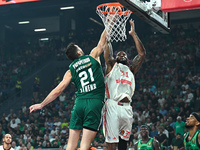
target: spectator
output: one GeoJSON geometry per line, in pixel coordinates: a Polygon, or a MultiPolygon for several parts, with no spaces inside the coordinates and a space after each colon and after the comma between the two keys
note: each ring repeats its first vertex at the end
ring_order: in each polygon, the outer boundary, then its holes
{"type": "Polygon", "coordinates": [[[13,109],[10,109],[10,113],[4,118],[8,121],[10,121],[14,113],[13,109]]]}
{"type": "Polygon", "coordinates": [[[137,133],[134,133],[132,138],[130,138],[130,146],[134,146],[138,141],[139,140],[138,135],[137,133]]]}
{"type": "Polygon", "coordinates": [[[47,117],[46,118],[46,123],[45,121],[46,130],[50,130],[50,132],[53,128],[54,123],[53,122],[51,118],[47,117]]]}
{"type": "Polygon", "coordinates": [[[174,127],[175,131],[175,135],[177,135],[177,133],[180,133],[182,137],[184,135],[185,131],[185,122],[183,122],[181,116],[179,116],[178,115],[177,120],[175,123],[174,127]]]}
{"type": "Polygon", "coordinates": [[[165,102],[165,98],[161,95],[159,95],[159,97],[158,102],[160,107],[163,107],[165,102]]]}
{"type": "Polygon", "coordinates": [[[20,149],[17,147],[19,146],[17,146],[15,141],[12,141],[11,145],[14,150],[20,149]]]}
{"type": "Polygon", "coordinates": [[[149,116],[146,120],[146,123],[145,123],[150,129],[152,125],[153,124],[150,117],[149,116]]]}
{"type": "Polygon", "coordinates": [[[159,112],[160,112],[160,115],[161,113],[163,117],[168,114],[168,113],[164,106],[162,106],[159,112]]]}
{"type": "Polygon", "coordinates": [[[18,78],[16,82],[15,88],[16,96],[16,97],[20,97],[21,95],[22,86],[22,82],[20,78],[18,78]]]}
{"type": "Polygon", "coordinates": [[[98,143],[98,147],[104,148],[102,147],[106,146],[105,139],[103,135],[101,134],[100,133],[97,141],[98,143]]]}
{"type": "Polygon", "coordinates": [[[50,141],[47,141],[45,148],[53,148],[53,147],[50,141]]]}
{"type": "Polygon", "coordinates": [[[27,150],[33,150],[33,147],[30,142],[27,144],[27,150]]]}
{"type": "Polygon", "coordinates": [[[59,99],[62,103],[63,102],[66,100],[66,95],[65,94],[67,93],[62,92],[60,96],[59,94],[59,99]]]}
{"type": "Polygon", "coordinates": [[[18,149],[21,150],[27,150],[27,146],[26,148],[25,144],[21,144],[23,145],[18,149]]]}
{"type": "Polygon", "coordinates": [[[158,132],[154,125],[151,126],[150,137],[154,137],[158,135],[158,132]]]}
{"type": "Polygon", "coordinates": [[[63,149],[66,149],[67,148],[68,138],[65,142],[65,143],[63,147],[63,149]]]}
{"type": "Polygon", "coordinates": [[[38,99],[38,95],[40,90],[40,82],[39,82],[36,80],[34,80],[33,89],[33,97],[35,100],[38,99]]]}
{"type": "Polygon", "coordinates": [[[18,124],[15,120],[14,118],[12,119],[11,119],[10,123],[10,127],[15,130],[17,130],[18,124]]]}
{"type": "Polygon", "coordinates": [[[50,143],[52,143],[52,147],[55,148],[59,148],[59,147],[61,144],[60,140],[58,136],[55,136],[55,139],[50,143]]]}
{"type": "Polygon", "coordinates": [[[63,123],[61,123],[61,128],[62,130],[64,126],[67,128],[69,124],[67,121],[67,117],[66,119],[65,117],[63,123]]]}
{"type": "Polygon", "coordinates": [[[177,136],[172,139],[171,148],[174,150],[178,150],[176,149],[180,150],[183,150],[184,148],[183,139],[181,139],[181,135],[182,134],[178,133],[175,135],[177,136]]]}
{"type": "Polygon", "coordinates": [[[141,121],[143,123],[145,121],[145,117],[141,110],[138,110],[138,121],[141,121]]]}
{"type": "Polygon", "coordinates": [[[59,121],[59,117],[55,117],[54,120],[54,125],[55,125],[57,130],[60,130],[61,126],[61,122],[59,121]]]}
{"type": "Polygon", "coordinates": [[[39,128],[44,128],[45,124],[44,126],[45,123],[45,119],[41,114],[38,119],[38,122],[39,128]]]}
{"type": "Polygon", "coordinates": [[[60,141],[61,145],[63,145],[64,147],[65,143],[65,142],[69,136],[66,135],[68,134],[61,132],[60,135],[60,141]]]}
{"type": "Polygon", "coordinates": [[[56,125],[53,125],[53,128],[50,133],[52,135],[56,134],[54,135],[58,135],[58,130],[56,129],[56,125]]]}
{"type": "Polygon", "coordinates": [[[172,140],[174,136],[174,131],[173,127],[169,125],[169,121],[165,121],[165,128],[168,132],[169,137],[168,140],[168,144],[170,145],[172,140]]]}
{"type": "Polygon", "coordinates": [[[159,127],[159,134],[156,136],[155,137],[159,142],[161,144],[161,148],[168,146],[167,141],[168,140],[167,137],[163,132],[163,130],[164,132],[163,127],[159,127]]]}
{"type": "Polygon", "coordinates": [[[189,103],[190,104],[193,99],[194,95],[193,97],[193,94],[192,94],[190,89],[188,89],[186,94],[185,95],[185,100],[184,98],[185,103],[189,103]]]}

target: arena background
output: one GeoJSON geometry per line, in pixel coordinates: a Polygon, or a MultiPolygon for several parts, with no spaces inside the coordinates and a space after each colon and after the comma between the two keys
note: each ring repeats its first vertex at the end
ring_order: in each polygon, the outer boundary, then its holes
{"type": "MultiPolygon", "coordinates": [[[[74,41],[84,48],[87,54],[97,42],[101,32],[103,30],[102,21],[96,13],[96,9],[97,5],[108,2],[104,0],[46,0],[16,4],[0,5],[0,60],[1,64],[0,69],[0,107],[2,134],[7,131],[12,133],[14,140],[19,141],[26,134],[23,127],[31,117],[36,118],[42,116],[37,122],[31,121],[35,124],[38,124],[39,130],[45,131],[45,124],[47,121],[44,116],[48,113],[55,122],[57,117],[61,117],[60,122],[63,122],[62,118],[66,118],[69,123],[70,111],[73,105],[74,93],[75,90],[72,84],[65,90],[64,94],[67,98],[63,101],[59,99],[51,104],[46,108],[31,115],[29,114],[28,107],[32,104],[41,101],[62,78],[70,63],[63,54],[64,48],[69,42],[74,41]],[[14,118],[14,113],[22,122],[15,128],[10,127],[10,121],[14,118]],[[16,94],[16,83],[19,79],[22,83],[21,88],[16,94]],[[61,7],[66,7],[74,5],[75,9],[60,10],[61,7]],[[33,32],[38,28],[46,28],[45,32],[33,32]],[[30,24],[20,24],[17,22],[30,20],[30,24]],[[8,129],[3,121],[6,118],[8,129]],[[53,114],[56,110],[60,114],[53,114]]],[[[173,79],[179,90],[178,93],[183,93],[182,85],[185,85],[184,81],[188,81],[187,85],[191,85],[188,80],[190,73],[197,87],[189,87],[194,97],[190,102],[190,105],[183,109],[191,112],[191,108],[195,109],[199,111],[199,97],[197,90],[199,90],[200,66],[199,62],[200,44],[199,40],[200,28],[200,10],[197,9],[170,13],[171,21],[171,30],[169,34],[162,34],[139,18],[133,14],[131,16],[135,21],[136,31],[140,37],[147,51],[147,58],[145,63],[142,68],[140,73],[136,76],[136,94],[132,99],[136,101],[132,105],[136,107],[138,111],[143,111],[144,107],[140,105],[140,101],[136,97],[140,95],[141,90],[145,92],[154,86],[158,89],[164,89],[165,84],[171,86],[173,79]],[[152,68],[162,67],[161,72],[152,68]],[[153,75],[155,82],[150,82],[153,75]],[[174,59],[179,59],[178,63],[174,59]],[[176,73],[171,73],[175,70],[176,73]]],[[[169,93],[161,94],[167,101],[170,96],[177,104],[176,115],[167,115],[167,117],[173,116],[174,123],[180,111],[180,107],[177,95],[184,99],[186,98],[182,94],[173,95],[172,93],[174,86],[172,86],[169,93]]],[[[129,58],[133,58],[136,54],[130,49],[132,42],[130,38],[124,43],[119,43],[119,47],[129,52],[129,58]]],[[[159,104],[154,107],[156,111],[162,108],[159,104]]],[[[158,100],[160,95],[154,93],[158,100]]],[[[182,116],[183,122],[187,114],[182,116]]],[[[64,147],[66,141],[59,146],[64,147]]],[[[151,98],[150,94],[146,94],[149,99],[151,98]]],[[[172,111],[168,105],[168,112],[172,111]]],[[[127,32],[129,29],[129,24],[127,24],[127,32]]],[[[113,43],[115,48],[118,43],[113,43]]],[[[102,135],[101,131],[98,136],[102,135]]],[[[144,124],[147,122],[145,118],[144,124]]],[[[102,66],[104,69],[104,62],[102,66]]],[[[110,2],[116,2],[112,0],[110,2]]]]}

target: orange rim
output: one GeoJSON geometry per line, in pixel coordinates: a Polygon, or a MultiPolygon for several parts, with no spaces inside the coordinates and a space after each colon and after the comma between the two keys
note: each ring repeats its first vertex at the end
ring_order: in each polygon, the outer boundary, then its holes
{"type": "Polygon", "coordinates": [[[124,6],[117,2],[115,3],[108,3],[102,4],[98,6],[96,7],[98,8],[96,8],[98,12],[103,13],[106,15],[109,14],[116,14],[116,13],[120,15],[123,15],[121,14],[126,15],[133,13],[129,10],[124,11],[120,12],[107,12],[100,10],[101,7],[106,6],[111,6],[109,7],[113,6],[117,7],[117,6],[121,7],[125,7],[124,6]]]}

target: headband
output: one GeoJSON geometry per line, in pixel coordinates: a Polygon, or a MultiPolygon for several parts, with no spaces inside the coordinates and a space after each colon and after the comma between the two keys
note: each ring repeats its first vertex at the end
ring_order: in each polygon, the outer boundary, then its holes
{"type": "Polygon", "coordinates": [[[143,125],[139,128],[141,129],[142,128],[146,128],[149,132],[149,127],[145,125],[143,125]]]}
{"type": "Polygon", "coordinates": [[[198,114],[199,113],[193,112],[190,114],[192,115],[196,118],[198,122],[200,122],[200,118],[198,114]]]}

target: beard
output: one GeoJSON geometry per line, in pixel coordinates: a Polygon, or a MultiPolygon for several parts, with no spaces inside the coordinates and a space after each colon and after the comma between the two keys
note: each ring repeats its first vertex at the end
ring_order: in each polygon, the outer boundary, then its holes
{"type": "Polygon", "coordinates": [[[117,63],[121,63],[125,65],[128,65],[128,63],[127,59],[123,60],[121,60],[117,59],[117,63]]]}
{"type": "Polygon", "coordinates": [[[193,125],[189,125],[185,124],[186,129],[190,129],[194,127],[193,125]]]}
{"type": "Polygon", "coordinates": [[[11,142],[3,142],[6,144],[11,144],[11,142]]]}

